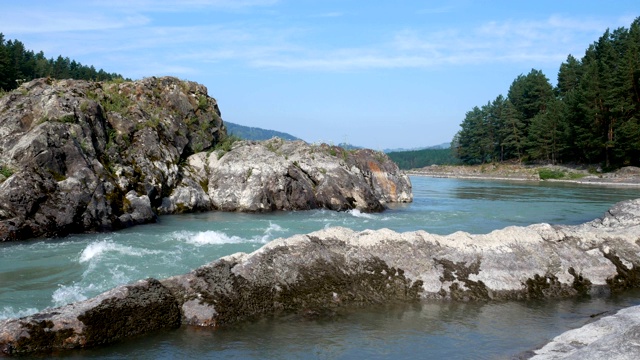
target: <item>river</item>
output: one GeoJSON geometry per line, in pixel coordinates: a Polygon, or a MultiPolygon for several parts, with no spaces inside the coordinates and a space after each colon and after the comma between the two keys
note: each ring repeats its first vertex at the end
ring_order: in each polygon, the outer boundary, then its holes
{"type": "MultiPolygon", "coordinates": [[[[28,315],[43,309],[92,297],[115,286],[147,277],[163,278],[183,273],[225,255],[240,251],[249,252],[276,238],[310,232],[332,226],[343,226],[358,230],[388,228],[397,231],[423,230],[437,234],[448,234],[459,230],[475,233],[485,233],[507,226],[545,222],[555,224],[578,224],[601,216],[612,205],[621,200],[639,197],[639,188],[607,187],[550,182],[498,181],[448,179],[412,177],[414,203],[396,205],[381,214],[367,214],[356,211],[338,213],[324,210],[262,214],[221,213],[217,212],[168,216],[161,217],[158,223],[136,227],[112,233],[75,235],[60,239],[40,239],[17,243],[0,244],[0,319],[28,315]]],[[[608,314],[622,307],[640,304],[640,292],[632,292],[618,296],[543,302],[449,303],[427,303],[378,307],[349,311],[331,319],[305,320],[294,316],[240,324],[216,330],[185,327],[134,339],[101,349],[61,353],[60,357],[113,359],[120,358],[159,359],[216,357],[252,359],[269,358],[355,359],[368,358],[483,358],[492,359],[511,358],[543,344],[562,332],[594,320],[591,315],[604,312],[608,314]]]]}

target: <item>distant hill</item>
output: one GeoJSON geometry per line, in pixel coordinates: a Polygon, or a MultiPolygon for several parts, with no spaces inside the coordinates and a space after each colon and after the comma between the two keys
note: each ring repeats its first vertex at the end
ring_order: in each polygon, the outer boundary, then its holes
{"type": "Polygon", "coordinates": [[[232,123],[227,121],[224,122],[227,129],[227,133],[241,138],[247,140],[268,140],[274,137],[278,137],[287,140],[302,140],[287,133],[271,130],[264,129],[255,127],[250,127],[232,123]]]}
{"type": "Polygon", "coordinates": [[[395,152],[399,152],[416,151],[428,149],[445,149],[450,148],[450,143],[446,142],[448,143],[442,143],[442,144],[425,147],[413,148],[408,148],[410,149],[404,148],[384,149],[383,151],[386,153],[395,152]]]}

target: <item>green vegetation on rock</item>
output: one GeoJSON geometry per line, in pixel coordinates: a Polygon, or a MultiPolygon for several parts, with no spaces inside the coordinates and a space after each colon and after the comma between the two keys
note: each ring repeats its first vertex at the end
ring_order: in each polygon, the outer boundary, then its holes
{"type": "Polygon", "coordinates": [[[13,171],[9,168],[4,166],[0,166],[0,175],[4,176],[6,178],[10,177],[13,173],[13,171]]]}
{"type": "Polygon", "coordinates": [[[216,144],[213,150],[215,151],[219,151],[218,155],[218,159],[219,159],[232,149],[234,143],[237,141],[242,140],[238,137],[233,135],[226,135],[221,141],[216,144]]]}

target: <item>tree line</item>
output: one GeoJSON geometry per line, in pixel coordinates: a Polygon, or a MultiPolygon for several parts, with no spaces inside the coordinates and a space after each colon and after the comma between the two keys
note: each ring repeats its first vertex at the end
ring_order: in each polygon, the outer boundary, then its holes
{"type": "Polygon", "coordinates": [[[464,164],[476,164],[501,161],[601,164],[610,168],[629,165],[640,165],[640,16],[627,28],[622,27],[611,31],[607,30],[598,40],[589,46],[580,60],[571,55],[561,64],[558,74],[556,87],[552,86],[546,76],[539,70],[532,69],[528,74],[518,76],[512,83],[505,98],[502,94],[481,107],[477,106],[467,112],[458,133],[452,139],[452,151],[464,164]]]}
{"type": "Polygon", "coordinates": [[[52,58],[47,59],[42,51],[36,53],[26,49],[23,43],[17,40],[11,40],[5,41],[4,35],[0,32],[0,91],[9,91],[18,87],[20,83],[32,80],[36,78],[47,77],[58,79],[70,78],[87,80],[106,81],[118,79],[122,79],[122,75],[115,73],[108,73],[101,69],[97,71],[94,66],[86,66],[67,57],[58,56],[55,60],[52,58]]]}

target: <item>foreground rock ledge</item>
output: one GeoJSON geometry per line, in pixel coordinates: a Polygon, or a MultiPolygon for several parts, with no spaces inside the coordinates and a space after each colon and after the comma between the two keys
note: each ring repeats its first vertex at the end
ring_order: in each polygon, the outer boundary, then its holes
{"type": "Polygon", "coordinates": [[[557,226],[537,224],[526,227],[508,227],[482,236],[459,232],[443,237],[422,231],[397,233],[387,229],[357,232],[343,228],[335,228],[273,241],[251,254],[239,253],[222,258],[189,273],[160,281],[149,279],[120,287],[89,300],[46,311],[27,317],[0,322],[0,348],[6,355],[69,348],[79,348],[108,343],[164,327],[176,327],[182,324],[216,327],[265,315],[296,313],[313,316],[330,314],[342,306],[362,306],[366,304],[440,299],[460,301],[574,297],[604,292],[617,292],[640,286],[640,199],[618,203],[600,219],[576,226],[557,226]]]}

